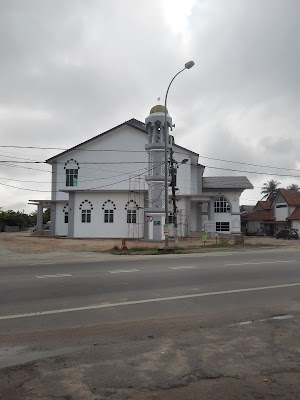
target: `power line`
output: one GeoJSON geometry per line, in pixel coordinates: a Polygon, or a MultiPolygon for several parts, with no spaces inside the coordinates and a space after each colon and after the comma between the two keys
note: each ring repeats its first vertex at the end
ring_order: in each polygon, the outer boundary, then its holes
{"type": "MultiPolygon", "coordinates": [[[[80,179],[80,184],[81,183],[94,181],[101,180],[106,180],[110,179],[124,175],[128,175],[133,172],[141,171],[145,171],[149,168],[147,166],[146,168],[142,168],[137,170],[126,172],[111,176],[103,177],[99,177],[91,179],[83,179],[85,180],[80,179]]],[[[62,183],[62,184],[66,181],[42,181],[22,180],[10,178],[0,177],[0,179],[13,181],[27,183],[36,183],[49,184],[53,183],[58,184],[62,183]]],[[[80,175],[80,178],[84,177],[86,176],[80,175]]],[[[119,172],[117,171],[110,171],[113,172],[119,172]]],[[[65,175],[64,173],[61,174],[65,175]]]]}
{"type": "MultiPolygon", "coordinates": [[[[112,186],[116,184],[121,183],[128,181],[132,178],[137,177],[143,175],[143,173],[139,173],[139,174],[134,175],[126,179],[115,182],[108,184],[96,187],[89,188],[85,189],[81,189],[84,191],[94,190],[104,188],[102,187],[107,187],[112,186]]],[[[0,185],[17,189],[29,191],[40,192],[53,192],[50,190],[37,190],[25,188],[18,187],[11,185],[0,183],[0,185]]],[[[59,191],[52,191],[57,193],[61,191],[59,191]]],[[[149,168],[144,168],[144,170],[148,169],[149,168]]],[[[163,163],[159,164],[161,165],[165,164],[163,163]]]]}
{"type": "MultiPolygon", "coordinates": [[[[289,168],[272,166],[257,164],[255,164],[243,162],[222,159],[210,157],[199,155],[199,158],[203,158],[211,160],[225,162],[238,164],[243,165],[253,166],[257,167],[275,169],[282,170],[282,169],[291,171],[300,172],[300,170],[298,169],[293,169],[289,168]]],[[[187,155],[185,153],[174,151],[174,153],[187,155]]]]}
{"type": "MultiPolygon", "coordinates": [[[[16,159],[20,160],[31,161],[38,161],[30,158],[21,157],[17,157],[16,154],[13,153],[1,152],[0,156],[3,157],[16,159]],[[13,154],[11,155],[6,155],[8,154],[13,154]]],[[[17,154],[19,154],[18,152],[17,154]]]]}
{"type": "Polygon", "coordinates": [[[38,171],[42,172],[53,173],[50,171],[44,170],[36,168],[22,166],[20,165],[7,164],[3,164],[2,166],[6,166],[10,167],[19,168],[25,169],[38,171]]]}
{"type": "Polygon", "coordinates": [[[217,167],[207,166],[206,164],[206,168],[208,168],[222,170],[237,172],[241,172],[246,173],[263,175],[274,176],[291,177],[296,178],[300,178],[300,176],[291,175],[285,174],[278,174],[263,172],[253,171],[249,171],[233,169],[221,167],[217,167]]]}
{"type": "MultiPolygon", "coordinates": [[[[111,152],[132,153],[145,153],[145,150],[134,150],[112,149],[90,149],[68,148],[52,147],[30,146],[6,145],[0,145],[0,148],[9,148],[32,149],[55,150],[65,151],[69,150],[89,152],[111,152]]],[[[249,163],[231,160],[229,160],[199,155],[199,157],[211,160],[225,162],[251,166],[274,169],[283,170],[281,169],[292,171],[300,172],[300,170],[290,168],[273,166],[258,164],[249,163]]],[[[187,155],[188,154],[178,151],[174,151],[174,153],[179,154],[187,155]]],[[[45,161],[42,161],[38,163],[45,163],[45,161]]],[[[36,160],[32,162],[37,162],[36,160]]]]}
{"type": "Polygon", "coordinates": [[[26,146],[6,145],[0,145],[0,148],[10,148],[31,149],[52,150],[68,151],[67,150],[91,152],[110,152],[135,153],[145,153],[145,151],[143,150],[133,150],[113,149],[87,149],[69,148],[49,147],[30,146],[26,146]]]}
{"type": "MultiPolygon", "coordinates": [[[[114,165],[127,164],[148,164],[148,161],[123,161],[113,162],[109,161],[111,162],[81,162],[80,165],[103,165],[110,164],[114,165]]],[[[25,164],[49,164],[44,161],[29,161],[9,160],[0,160],[0,163],[4,163],[2,164],[8,163],[25,164]]],[[[64,164],[64,162],[60,162],[56,164],[64,164]]]]}
{"type": "MultiPolygon", "coordinates": [[[[7,166],[17,168],[27,169],[32,170],[43,172],[51,173],[52,175],[52,171],[45,170],[36,168],[18,165],[15,165],[12,163],[8,164],[2,164],[2,166],[7,166]]],[[[119,172],[121,171],[114,170],[110,170],[99,168],[85,167],[85,169],[93,170],[97,171],[112,172],[119,172]]],[[[65,175],[65,172],[56,172],[56,174],[63,175],[65,175]]],[[[83,177],[90,177],[88,176],[80,175],[83,177]]],[[[130,171],[130,172],[134,172],[137,170],[132,170],[134,171],[130,171]]],[[[47,163],[46,165],[48,165],[47,163]]]]}
{"type": "Polygon", "coordinates": [[[0,182],[0,185],[7,187],[13,188],[16,189],[28,191],[39,192],[48,192],[48,193],[52,191],[50,190],[39,190],[24,188],[18,187],[11,185],[5,184],[0,182]]]}

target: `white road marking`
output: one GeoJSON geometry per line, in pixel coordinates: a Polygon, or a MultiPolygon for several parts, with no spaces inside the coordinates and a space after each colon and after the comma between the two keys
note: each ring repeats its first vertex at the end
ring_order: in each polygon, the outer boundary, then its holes
{"type": "Polygon", "coordinates": [[[112,274],[123,273],[139,272],[141,271],[137,269],[132,269],[128,270],[121,270],[107,271],[112,274]]]}
{"type": "Polygon", "coordinates": [[[269,319],[278,320],[282,320],[294,318],[294,316],[292,315],[280,315],[272,317],[269,319]]]}
{"type": "Polygon", "coordinates": [[[180,266],[176,267],[169,267],[169,269],[177,270],[184,269],[194,269],[197,267],[195,266],[180,266]]]}
{"type": "Polygon", "coordinates": [[[240,293],[247,292],[251,292],[274,289],[278,289],[283,288],[300,286],[300,282],[298,283],[286,284],[270,286],[260,287],[256,287],[223,291],[192,294],[188,295],[183,295],[161,298],[153,298],[141,300],[131,301],[126,301],[118,303],[105,303],[97,305],[86,306],[73,308],[52,310],[46,311],[36,312],[21,314],[10,315],[0,316],[0,320],[16,319],[21,318],[64,313],[70,312],[91,310],[95,309],[114,308],[112,307],[126,306],[143,304],[176,300],[219,295],[240,293]]]}
{"type": "Polygon", "coordinates": [[[55,261],[51,262],[37,262],[39,261],[28,264],[30,266],[45,265],[51,265],[58,264],[58,262],[57,261],[53,262],[55,261]]]}
{"type": "Polygon", "coordinates": [[[229,264],[225,264],[225,266],[234,266],[251,265],[269,264],[284,263],[290,263],[298,261],[296,260],[282,260],[278,261],[271,261],[253,262],[237,263],[229,264]]]}
{"type": "Polygon", "coordinates": [[[57,274],[53,275],[46,275],[34,276],[39,279],[54,278],[69,277],[73,275],[70,274],[57,274]]]}

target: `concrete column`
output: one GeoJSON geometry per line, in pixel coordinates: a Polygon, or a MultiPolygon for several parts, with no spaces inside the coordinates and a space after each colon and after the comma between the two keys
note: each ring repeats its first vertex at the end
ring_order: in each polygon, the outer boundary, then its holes
{"type": "Polygon", "coordinates": [[[50,236],[55,236],[56,222],[56,203],[52,203],[54,204],[51,204],[51,215],[50,232],[50,236]]]}
{"type": "Polygon", "coordinates": [[[37,232],[41,232],[43,229],[43,203],[39,203],[38,206],[37,215],[37,219],[36,230],[37,232]]]}
{"type": "Polygon", "coordinates": [[[74,237],[74,229],[75,211],[75,193],[70,192],[69,194],[68,207],[68,237],[74,237]]]}
{"type": "Polygon", "coordinates": [[[198,204],[197,205],[197,232],[202,232],[202,203],[198,204]]]}
{"type": "Polygon", "coordinates": [[[191,200],[188,198],[186,198],[185,201],[185,211],[187,223],[186,226],[186,235],[189,236],[191,232],[191,200]]]}
{"type": "Polygon", "coordinates": [[[145,240],[149,239],[149,234],[148,219],[145,211],[144,214],[144,230],[143,235],[145,240]]]}
{"type": "MultiPolygon", "coordinates": [[[[213,221],[214,219],[214,200],[215,199],[211,200],[210,201],[208,204],[208,221],[213,221]]],[[[211,238],[213,238],[214,233],[210,233],[207,235],[211,238]]]]}
{"type": "Polygon", "coordinates": [[[214,200],[211,200],[208,204],[208,220],[214,220],[214,200]]]}
{"type": "MultiPolygon", "coordinates": [[[[57,183],[58,177],[57,170],[58,168],[56,163],[55,162],[52,166],[52,185],[51,196],[51,200],[56,200],[57,194],[57,183]]],[[[62,178],[65,179],[65,178],[66,177],[62,178]]]]}

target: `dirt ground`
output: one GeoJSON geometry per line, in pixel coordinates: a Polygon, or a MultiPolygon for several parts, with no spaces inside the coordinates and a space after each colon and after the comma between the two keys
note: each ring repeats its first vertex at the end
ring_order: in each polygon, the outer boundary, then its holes
{"type": "MultiPolygon", "coordinates": [[[[122,239],[79,239],[57,238],[42,237],[30,236],[30,232],[19,232],[17,233],[0,233],[0,252],[11,252],[27,254],[36,254],[54,252],[102,252],[111,250],[115,246],[121,247],[122,239]]],[[[245,243],[255,245],[286,246],[300,246],[300,241],[284,240],[277,240],[272,237],[245,237],[245,243]]],[[[139,246],[144,247],[163,246],[163,242],[149,242],[142,240],[127,240],[127,245],[129,248],[139,246]]],[[[181,239],[179,245],[182,247],[192,247],[199,246],[199,248],[203,247],[202,241],[198,238],[181,239]]],[[[207,244],[215,244],[215,239],[209,239],[207,244]]],[[[170,246],[174,245],[172,239],[170,239],[170,246]]]]}

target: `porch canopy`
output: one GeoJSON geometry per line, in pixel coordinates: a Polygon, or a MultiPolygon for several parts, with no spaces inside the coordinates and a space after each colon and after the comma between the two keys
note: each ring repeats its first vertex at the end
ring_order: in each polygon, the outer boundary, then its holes
{"type": "Polygon", "coordinates": [[[37,206],[37,216],[36,231],[38,232],[42,232],[43,230],[43,212],[45,208],[51,208],[52,204],[56,203],[57,201],[52,200],[48,200],[42,199],[44,200],[29,200],[29,202],[28,204],[37,206]]]}

